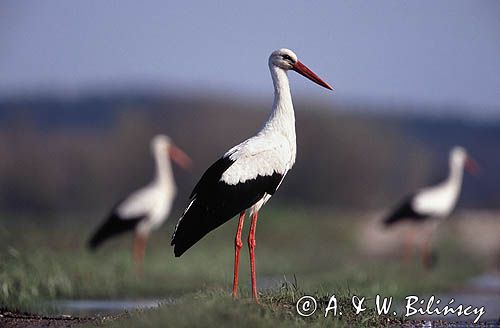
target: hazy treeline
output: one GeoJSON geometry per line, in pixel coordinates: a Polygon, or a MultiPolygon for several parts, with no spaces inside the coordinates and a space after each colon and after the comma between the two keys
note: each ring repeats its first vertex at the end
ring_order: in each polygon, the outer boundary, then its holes
{"type": "MultiPolygon", "coordinates": [[[[178,207],[185,205],[190,191],[205,169],[226,150],[258,130],[268,114],[269,104],[265,104],[206,98],[191,100],[172,97],[144,97],[116,95],[112,97],[69,100],[46,99],[37,101],[5,102],[0,105],[0,211],[61,211],[98,212],[103,211],[129,191],[148,182],[153,175],[153,162],[149,148],[149,140],[155,133],[166,133],[194,159],[194,167],[190,173],[175,169],[179,190],[178,207]]],[[[404,193],[444,176],[447,170],[447,151],[452,144],[461,143],[469,147],[486,169],[500,163],[500,158],[494,150],[500,148],[500,125],[480,126],[474,123],[420,119],[389,118],[382,116],[351,114],[346,106],[336,105],[328,111],[308,103],[296,103],[298,155],[296,165],[276,195],[274,202],[355,208],[382,208],[391,204],[404,193]]],[[[500,196],[495,179],[500,177],[487,170],[487,179],[466,179],[463,205],[495,207],[500,196]]]]}

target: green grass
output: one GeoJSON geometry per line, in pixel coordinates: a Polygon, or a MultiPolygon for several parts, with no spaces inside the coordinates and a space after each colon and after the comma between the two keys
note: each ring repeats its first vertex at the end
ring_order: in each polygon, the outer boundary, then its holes
{"type": "MultiPolygon", "coordinates": [[[[363,315],[357,316],[351,311],[344,311],[343,316],[324,318],[319,310],[312,317],[302,318],[296,314],[294,305],[301,293],[281,290],[264,293],[261,297],[261,304],[256,304],[248,299],[234,301],[225,291],[219,290],[206,291],[183,297],[174,305],[166,305],[157,310],[139,311],[132,312],[117,320],[111,320],[104,323],[105,327],[122,327],[126,325],[137,327],[275,327],[301,327],[305,325],[313,327],[340,326],[372,327],[377,326],[385,326],[388,322],[386,317],[377,315],[371,310],[363,315]]],[[[319,306],[326,307],[327,297],[321,296],[319,306]]],[[[345,296],[340,299],[345,308],[350,309],[347,305],[349,301],[345,296]]],[[[391,322],[402,322],[401,318],[390,318],[391,322]]]]}
{"type": "MultiPolygon", "coordinates": [[[[56,223],[25,218],[1,217],[0,225],[0,307],[32,311],[49,311],[42,301],[54,299],[113,298],[176,298],[175,304],[165,305],[156,310],[133,312],[117,320],[104,322],[108,327],[129,326],[157,327],[162,326],[207,326],[211,324],[219,326],[300,326],[306,323],[318,327],[331,325],[333,318],[325,319],[318,313],[309,318],[300,318],[295,311],[295,301],[304,294],[313,295],[325,301],[334,293],[345,303],[354,294],[372,299],[377,293],[403,300],[405,295],[434,293],[459,286],[463,281],[484,269],[482,262],[466,255],[454,241],[451,232],[444,230],[437,245],[440,261],[435,270],[428,272],[422,270],[417,261],[411,264],[401,264],[397,259],[368,257],[358,250],[355,237],[359,220],[337,212],[301,209],[287,210],[267,208],[261,215],[257,229],[257,275],[261,280],[286,277],[287,282],[263,293],[261,305],[253,304],[249,299],[249,272],[246,245],[240,263],[241,300],[233,301],[229,296],[232,281],[233,243],[236,220],[225,225],[205,238],[180,258],[175,258],[169,245],[173,222],[154,234],[147,252],[142,277],[135,273],[130,256],[131,236],[125,236],[107,244],[96,254],[89,253],[83,246],[93,227],[84,220],[56,223]]],[[[340,326],[384,326],[388,319],[367,311],[359,316],[347,313],[333,321],[340,326]]]]}

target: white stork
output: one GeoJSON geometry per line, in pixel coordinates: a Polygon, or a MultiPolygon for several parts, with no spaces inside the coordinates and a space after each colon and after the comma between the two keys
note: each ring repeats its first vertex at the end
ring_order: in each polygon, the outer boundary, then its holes
{"type": "Polygon", "coordinates": [[[93,250],[97,249],[104,241],[113,236],[129,231],[135,231],[135,236],[133,250],[133,256],[135,264],[140,266],[143,260],[147,239],[151,231],[161,226],[168,216],[170,212],[172,204],[176,194],[176,186],[174,180],[171,164],[169,158],[173,160],[180,166],[184,168],[189,167],[191,161],[187,155],[180,149],[173,144],[170,138],[164,135],[157,135],[152,139],[150,147],[154,157],[156,166],[156,174],[154,180],[146,186],[132,193],[113,207],[110,214],[104,222],[93,235],[89,242],[89,247],[93,250]]]}
{"type": "MultiPolygon", "coordinates": [[[[429,255],[429,248],[432,237],[440,222],[451,214],[455,207],[460,194],[462,183],[464,167],[470,173],[475,174],[478,169],[476,162],[469,156],[463,147],[456,146],[450,151],[449,158],[449,174],[446,180],[435,186],[423,188],[408,196],[404,200],[384,221],[385,226],[390,226],[400,221],[409,220],[420,223],[432,220],[431,229],[422,249],[422,259],[425,267],[430,267],[432,261],[429,255]]],[[[410,234],[406,240],[408,248],[413,238],[410,234]]]]}
{"type": "Polygon", "coordinates": [[[271,113],[267,121],[257,134],[230,149],[205,172],[195,187],[190,197],[191,201],[177,225],[172,238],[175,256],[180,256],[188,249],[208,233],[238,214],[239,218],[235,240],[235,253],[233,291],[233,297],[237,297],[239,254],[242,246],[241,235],[245,214],[248,209],[252,218],[248,239],[251,270],[252,297],[258,302],[254,257],[256,224],[259,210],[277,190],[284,178],[295,162],[296,152],[295,118],[287,72],[293,70],[324,87],[333,90],[331,86],[322,80],[298,60],[296,54],[287,49],[278,49],[269,56],[269,66],[274,86],[274,101],[271,113]]]}

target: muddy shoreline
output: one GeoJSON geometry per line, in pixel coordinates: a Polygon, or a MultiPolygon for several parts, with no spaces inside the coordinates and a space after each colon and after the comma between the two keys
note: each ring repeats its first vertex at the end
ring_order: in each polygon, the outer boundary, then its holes
{"type": "Polygon", "coordinates": [[[56,316],[47,316],[27,313],[23,313],[5,310],[0,310],[0,327],[3,328],[47,328],[45,327],[56,328],[77,327],[84,324],[94,323],[97,326],[104,322],[104,321],[117,319],[121,315],[111,316],[78,317],[75,317],[66,315],[56,316]]]}

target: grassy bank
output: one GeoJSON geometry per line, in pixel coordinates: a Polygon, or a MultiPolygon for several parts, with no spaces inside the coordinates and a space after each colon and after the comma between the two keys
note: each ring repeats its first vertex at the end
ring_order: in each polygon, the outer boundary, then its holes
{"type": "MultiPolygon", "coordinates": [[[[346,301],[352,294],[372,298],[377,294],[401,299],[410,294],[420,295],[454,288],[483,269],[481,261],[468,256],[454,240],[450,231],[442,231],[438,246],[440,261],[434,271],[424,272],[417,262],[402,265],[397,259],[365,256],[358,248],[356,240],[359,221],[356,217],[331,211],[278,209],[269,208],[262,213],[257,230],[257,269],[259,282],[272,282],[264,292],[261,306],[248,302],[249,290],[249,271],[245,244],[240,267],[242,299],[236,303],[228,297],[232,279],[233,239],[236,222],[232,222],[212,233],[180,258],[174,258],[169,245],[173,222],[154,234],[147,252],[143,274],[138,276],[134,270],[130,256],[131,239],[129,235],[106,244],[99,252],[91,254],[84,247],[84,242],[93,228],[91,224],[68,220],[57,223],[39,218],[16,218],[4,216],[0,221],[0,308],[47,311],[42,301],[54,299],[113,298],[175,298],[175,304],[162,306],[159,310],[133,313],[108,325],[113,326],[123,325],[123,321],[154,327],[169,321],[173,326],[197,323],[216,323],[220,326],[233,326],[248,321],[248,326],[297,325],[307,322],[322,326],[319,314],[308,318],[301,318],[295,313],[294,302],[303,294],[326,298],[332,294],[343,295],[346,301]]],[[[370,326],[383,320],[367,312],[359,316],[346,316],[337,323],[354,322],[370,326]]]]}

